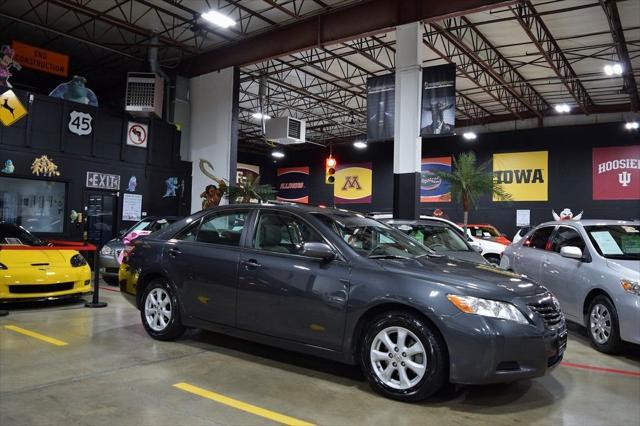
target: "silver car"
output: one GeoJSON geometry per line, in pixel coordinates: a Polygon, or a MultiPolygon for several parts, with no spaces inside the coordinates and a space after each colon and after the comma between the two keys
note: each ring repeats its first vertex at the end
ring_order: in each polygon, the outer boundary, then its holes
{"type": "Polygon", "coordinates": [[[532,230],[521,240],[508,246],[504,252],[500,264],[502,268],[519,273],[544,286],[556,295],[568,320],[586,326],[594,348],[606,353],[620,352],[623,341],[640,344],[640,221],[582,220],[543,223],[532,230]]]}

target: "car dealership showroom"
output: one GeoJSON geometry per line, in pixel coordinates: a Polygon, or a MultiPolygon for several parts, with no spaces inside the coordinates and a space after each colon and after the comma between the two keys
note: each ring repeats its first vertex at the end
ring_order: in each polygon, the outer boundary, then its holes
{"type": "Polygon", "coordinates": [[[640,0],[0,0],[0,425],[575,425],[640,426],[640,0]]]}

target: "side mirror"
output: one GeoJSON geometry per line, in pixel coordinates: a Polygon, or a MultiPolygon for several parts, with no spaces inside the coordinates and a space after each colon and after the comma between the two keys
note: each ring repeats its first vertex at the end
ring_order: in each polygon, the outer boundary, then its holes
{"type": "Polygon", "coordinates": [[[582,260],[583,258],[583,254],[581,249],[577,247],[573,246],[564,246],[566,247],[562,247],[560,251],[560,255],[564,257],[573,259],[582,260]]]}
{"type": "Polygon", "coordinates": [[[319,259],[326,261],[330,261],[335,259],[336,255],[332,248],[328,245],[324,243],[316,242],[308,242],[304,243],[302,249],[300,253],[301,255],[319,259]]]}

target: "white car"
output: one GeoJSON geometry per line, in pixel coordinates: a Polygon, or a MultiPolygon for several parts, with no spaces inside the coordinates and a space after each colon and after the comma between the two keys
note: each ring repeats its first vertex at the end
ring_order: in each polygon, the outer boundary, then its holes
{"type": "MultiPolygon", "coordinates": [[[[482,249],[481,254],[486,260],[494,264],[499,264],[501,256],[507,246],[491,241],[467,235],[467,239],[471,245],[482,249]]],[[[438,217],[425,215],[420,215],[419,219],[431,220],[446,223],[458,231],[461,236],[464,236],[464,231],[462,227],[450,220],[438,217]]],[[[377,220],[393,218],[393,215],[389,213],[373,213],[369,215],[377,220]]]]}

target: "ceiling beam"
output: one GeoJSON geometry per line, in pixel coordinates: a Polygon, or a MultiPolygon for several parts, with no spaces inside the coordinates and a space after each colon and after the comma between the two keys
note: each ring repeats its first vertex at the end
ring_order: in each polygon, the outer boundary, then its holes
{"type": "Polygon", "coordinates": [[[438,20],[463,14],[514,4],[518,0],[449,0],[445,2],[430,2],[427,6],[423,0],[368,0],[340,9],[327,11],[326,13],[298,21],[247,39],[203,53],[186,61],[181,68],[181,73],[191,77],[233,66],[245,65],[297,52],[315,47],[319,47],[369,35],[385,32],[396,26],[413,22],[438,20]]]}

